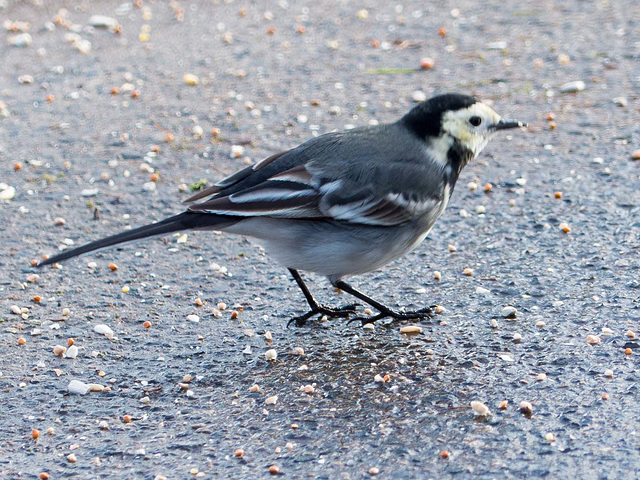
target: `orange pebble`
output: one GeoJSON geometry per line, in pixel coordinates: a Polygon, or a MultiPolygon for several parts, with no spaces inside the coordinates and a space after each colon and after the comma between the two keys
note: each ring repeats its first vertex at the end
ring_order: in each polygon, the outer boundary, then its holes
{"type": "Polygon", "coordinates": [[[601,398],[603,399],[601,400],[607,400],[609,399],[609,395],[608,393],[604,393],[601,398]]]}
{"type": "Polygon", "coordinates": [[[112,262],[108,265],[110,269],[110,270],[114,271],[118,270],[118,266],[114,263],[112,262]]]}
{"type": "Polygon", "coordinates": [[[22,337],[19,337],[17,341],[18,345],[24,345],[26,344],[26,340],[22,337]]]}
{"type": "Polygon", "coordinates": [[[110,91],[111,94],[114,95],[120,94],[119,93],[119,89],[116,87],[112,87],[110,91]]]}
{"type": "Polygon", "coordinates": [[[239,448],[235,450],[235,456],[239,458],[243,456],[244,454],[244,450],[241,448],[239,448]]]}
{"type": "Polygon", "coordinates": [[[563,198],[562,197],[562,192],[558,191],[554,193],[554,197],[557,199],[563,198]]]}
{"type": "Polygon", "coordinates": [[[32,300],[33,300],[34,303],[39,303],[41,301],[41,297],[37,295],[35,296],[34,296],[32,300]]]}
{"type": "Polygon", "coordinates": [[[46,472],[41,472],[39,475],[39,479],[42,480],[49,480],[50,477],[48,473],[46,472]]]}
{"type": "Polygon", "coordinates": [[[237,310],[233,310],[235,311],[232,311],[231,315],[231,319],[237,319],[239,314],[237,310]]]}
{"type": "Polygon", "coordinates": [[[443,27],[442,27],[438,29],[438,35],[442,36],[440,37],[445,37],[447,33],[445,28],[443,27]]]}
{"type": "Polygon", "coordinates": [[[269,35],[273,35],[275,32],[275,28],[271,27],[269,28],[268,28],[266,33],[269,35]]]}
{"type": "Polygon", "coordinates": [[[167,143],[169,143],[173,141],[174,140],[174,136],[171,132],[167,132],[165,138],[167,143]]]}
{"type": "Polygon", "coordinates": [[[633,353],[632,349],[630,348],[626,348],[624,353],[627,355],[632,355],[633,353]]]}
{"type": "Polygon", "coordinates": [[[492,191],[493,187],[494,186],[490,183],[486,183],[483,188],[485,192],[489,192],[492,191]]]}
{"type": "Polygon", "coordinates": [[[36,266],[38,262],[36,262],[38,261],[34,259],[30,261],[30,265],[32,266],[36,266]]]}
{"type": "Polygon", "coordinates": [[[445,459],[448,459],[450,456],[450,452],[446,450],[444,450],[440,452],[440,456],[445,459]]]}
{"type": "Polygon", "coordinates": [[[279,468],[275,465],[271,465],[269,468],[269,473],[271,473],[273,475],[279,474],[280,472],[279,468]]]}
{"type": "Polygon", "coordinates": [[[158,182],[160,178],[159,175],[160,174],[154,173],[152,175],[151,173],[150,180],[153,182],[158,182]]]}
{"type": "Polygon", "coordinates": [[[31,434],[32,438],[37,439],[40,435],[40,434],[39,430],[35,429],[34,428],[31,432],[31,434]]]}
{"type": "Polygon", "coordinates": [[[122,417],[122,421],[125,423],[130,423],[132,421],[132,417],[130,415],[126,414],[122,417]]]}
{"type": "Polygon", "coordinates": [[[143,326],[146,330],[147,329],[151,327],[151,323],[149,321],[145,321],[144,323],[143,321],[143,326]]]}
{"type": "Polygon", "coordinates": [[[47,95],[46,100],[48,102],[53,102],[54,100],[54,96],[52,95],[47,95]]]}
{"type": "Polygon", "coordinates": [[[552,113],[548,113],[546,118],[548,122],[549,121],[553,121],[555,119],[555,115],[552,113]]]}
{"type": "Polygon", "coordinates": [[[151,147],[151,151],[155,153],[158,153],[160,148],[158,145],[154,145],[151,147]]]}
{"type": "Polygon", "coordinates": [[[135,90],[131,92],[130,97],[136,99],[134,98],[138,98],[140,96],[140,92],[139,90],[135,90]]]}
{"type": "Polygon", "coordinates": [[[18,162],[15,162],[13,166],[14,171],[18,171],[22,170],[23,166],[22,163],[18,162]]]}
{"type": "Polygon", "coordinates": [[[380,44],[379,45],[379,41],[375,40],[372,40],[371,42],[371,46],[374,48],[378,48],[380,44]]]}
{"type": "Polygon", "coordinates": [[[306,31],[306,27],[305,27],[301,25],[297,29],[297,33],[302,34],[304,34],[306,31]]]}
{"type": "Polygon", "coordinates": [[[68,342],[68,346],[73,346],[75,344],[75,340],[73,338],[69,338],[67,344],[68,342]]]}

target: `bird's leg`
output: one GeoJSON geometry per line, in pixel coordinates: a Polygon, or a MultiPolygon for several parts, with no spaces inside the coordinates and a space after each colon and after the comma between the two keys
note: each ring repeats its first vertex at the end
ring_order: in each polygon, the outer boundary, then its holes
{"type": "Polygon", "coordinates": [[[427,307],[419,310],[406,312],[397,312],[386,306],[378,302],[366,295],[360,292],[342,280],[338,280],[334,285],[336,287],[350,294],[376,308],[381,313],[368,317],[354,317],[349,321],[361,321],[363,324],[368,323],[372,323],[382,318],[391,317],[397,320],[403,320],[430,317],[432,317],[434,312],[434,307],[427,307]]]}
{"type": "Polygon", "coordinates": [[[317,302],[302,279],[298,271],[290,268],[289,271],[303,293],[311,309],[310,311],[302,315],[293,318],[289,321],[288,325],[295,322],[296,326],[303,326],[309,318],[317,314],[326,315],[329,317],[338,317],[347,318],[348,316],[356,311],[357,304],[352,304],[336,309],[324,306],[317,302]]]}

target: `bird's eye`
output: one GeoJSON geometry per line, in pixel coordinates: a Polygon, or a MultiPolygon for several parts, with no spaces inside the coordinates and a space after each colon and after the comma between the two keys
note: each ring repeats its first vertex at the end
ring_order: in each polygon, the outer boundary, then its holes
{"type": "Polygon", "coordinates": [[[473,126],[476,127],[480,125],[482,121],[481,117],[477,116],[473,116],[469,119],[469,123],[473,126]]]}

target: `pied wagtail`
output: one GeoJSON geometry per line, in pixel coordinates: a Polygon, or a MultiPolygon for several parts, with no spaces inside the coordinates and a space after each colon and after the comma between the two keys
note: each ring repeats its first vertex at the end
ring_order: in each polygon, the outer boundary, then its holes
{"type": "Polygon", "coordinates": [[[460,173],[467,163],[478,155],[497,131],[525,126],[519,122],[504,120],[489,107],[469,95],[447,94],[434,97],[418,105],[395,123],[353,129],[348,131],[329,133],[312,139],[295,148],[276,154],[242,170],[189,198],[187,202],[208,198],[187,208],[184,212],[161,221],[117,234],[53,256],[41,262],[38,266],[48,265],[90,252],[126,242],[188,229],[222,231],[255,237],[263,241],[269,253],[287,268],[302,291],[312,310],[291,320],[300,326],[315,314],[344,318],[355,313],[356,305],[332,308],[319,304],[304,283],[298,270],[314,272],[326,276],[333,286],[347,292],[378,310],[378,315],[356,318],[364,323],[387,317],[398,319],[421,318],[432,315],[431,307],[411,312],[395,311],[355,289],[343,279],[349,276],[371,272],[404,255],[421,243],[446,207],[460,173]]]}

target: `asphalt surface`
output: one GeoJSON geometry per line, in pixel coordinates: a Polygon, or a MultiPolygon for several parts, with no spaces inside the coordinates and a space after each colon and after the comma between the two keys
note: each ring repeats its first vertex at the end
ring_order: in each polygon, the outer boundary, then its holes
{"type": "MultiPolygon", "coordinates": [[[[16,189],[15,198],[0,202],[0,479],[36,478],[44,471],[52,478],[267,478],[275,465],[283,478],[352,479],[374,476],[391,479],[438,478],[640,478],[638,362],[640,326],[640,163],[630,157],[640,146],[639,10],[635,1],[595,2],[445,2],[439,5],[416,1],[144,2],[144,9],[115,2],[3,2],[0,19],[30,22],[31,46],[9,46],[15,32],[0,32],[0,182],[16,189]],[[394,306],[442,305],[446,309],[413,337],[399,333],[400,324],[377,324],[373,332],[341,320],[317,320],[302,328],[286,328],[289,317],[305,312],[305,301],[293,282],[255,240],[211,233],[189,233],[185,244],[170,236],[84,257],[56,269],[36,270],[29,263],[71,241],[77,245],[181,211],[184,185],[220,179],[245,165],[334,129],[393,121],[412,107],[416,89],[430,95],[451,90],[478,95],[504,116],[531,123],[530,129],[497,137],[463,173],[450,205],[426,241],[411,254],[381,270],[353,279],[353,285],[394,306]],[[86,28],[95,13],[117,18],[121,31],[86,28]],[[68,391],[72,379],[109,388],[79,396],[68,391]],[[53,349],[71,339],[78,348],[77,359],[55,356],[53,349]],[[578,93],[560,93],[563,83],[584,80],[586,88],[578,93]],[[471,401],[486,403],[492,416],[475,417],[471,401]],[[113,340],[93,330],[102,323],[113,329],[113,340]],[[518,309],[515,320],[501,317],[505,305],[518,309]],[[420,70],[423,57],[434,59],[434,69],[420,70]],[[183,76],[197,74],[198,85],[186,85],[183,76]],[[533,405],[529,415],[518,410],[522,400],[533,405]],[[239,158],[231,158],[234,144],[245,147],[239,158]],[[277,350],[276,361],[266,361],[267,349],[277,350]],[[228,307],[215,316],[220,301],[228,307]],[[277,394],[275,406],[264,402],[277,394]]],[[[350,303],[320,278],[306,275],[313,292],[326,304],[350,303]]]]}

